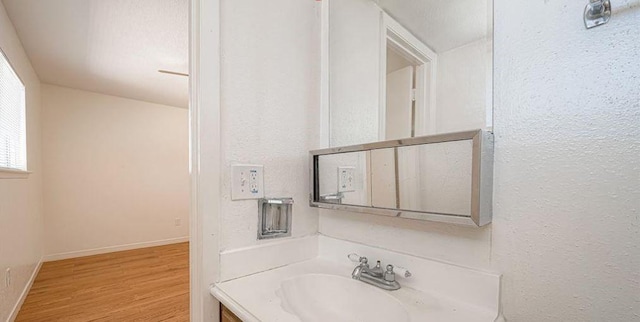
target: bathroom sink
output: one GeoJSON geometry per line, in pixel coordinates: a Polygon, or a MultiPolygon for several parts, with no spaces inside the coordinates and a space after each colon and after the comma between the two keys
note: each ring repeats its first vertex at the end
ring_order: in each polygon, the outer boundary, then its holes
{"type": "Polygon", "coordinates": [[[283,281],[277,293],[282,302],[282,307],[288,312],[297,316],[302,321],[365,321],[369,322],[384,321],[394,321],[398,322],[409,321],[409,314],[397,299],[374,287],[352,279],[334,275],[316,274],[306,274],[293,277],[283,281]]]}

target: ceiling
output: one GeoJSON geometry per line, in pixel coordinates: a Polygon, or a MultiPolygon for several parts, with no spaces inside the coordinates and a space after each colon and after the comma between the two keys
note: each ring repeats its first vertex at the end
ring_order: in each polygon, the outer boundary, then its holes
{"type": "Polygon", "coordinates": [[[492,22],[491,0],[375,0],[378,5],[397,21],[433,50],[438,53],[462,46],[475,41],[485,38],[492,22]]]}
{"type": "Polygon", "coordinates": [[[188,77],[159,73],[158,70],[167,70],[184,73],[188,73],[188,0],[2,0],[34,68],[42,82],[150,102],[188,108],[188,77]]]}

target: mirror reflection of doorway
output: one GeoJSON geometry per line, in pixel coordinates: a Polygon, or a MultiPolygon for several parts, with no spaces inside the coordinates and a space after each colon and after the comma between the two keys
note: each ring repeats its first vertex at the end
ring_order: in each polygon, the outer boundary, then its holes
{"type": "Polygon", "coordinates": [[[437,54],[414,36],[406,29],[392,18],[383,13],[383,22],[385,35],[380,44],[381,57],[380,64],[381,97],[380,102],[380,123],[379,140],[389,140],[413,137],[435,133],[436,91],[437,54]]]}
{"type": "Polygon", "coordinates": [[[391,47],[387,46],[386,83],[386,127],[385,140],[396,139],[411,137],[415,136],[415,64],[391,47]]]}

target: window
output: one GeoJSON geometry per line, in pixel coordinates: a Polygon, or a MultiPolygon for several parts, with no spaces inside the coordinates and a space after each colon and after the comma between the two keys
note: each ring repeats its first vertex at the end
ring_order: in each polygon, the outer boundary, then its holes
{"type": "Polygon", "coordinates": [[[25,107],[25,87],[9,63],[5,55],[0,50],[0,168],[26,171],[26,130],[25,107]]]}

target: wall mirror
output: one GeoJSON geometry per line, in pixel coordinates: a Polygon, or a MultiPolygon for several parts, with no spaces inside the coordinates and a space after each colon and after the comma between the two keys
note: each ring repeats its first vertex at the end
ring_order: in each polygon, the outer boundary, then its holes
{"type": "MultiPolygon", "coordinates": [[[[492,130],[493,7],[492,0],[463,1],[405,0],[325,0],[328,13],[324,21],[326,34],[323,49],[325,57],[327,87],[325,104],[330,146],[341,146],[428,135],[465,131],[476,129],[492,130]]],[[[408,150],[402,153],[414,153],[408,150]]]]}
{"type": "Polygon", "coordinates": [[[436,221],[477,226],[483,226],[491,221],[491,209],[493,165],[493,136],[489,131],[475,130],[348,146],[311,151],[310,164],[310,204],[316,207],[363,212],[411,219],[436,221]]]}

